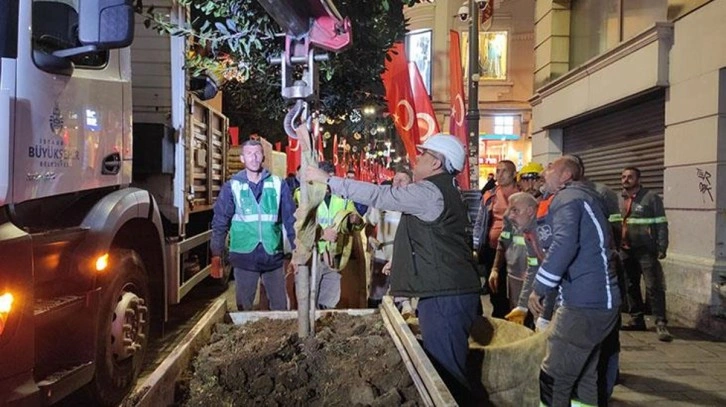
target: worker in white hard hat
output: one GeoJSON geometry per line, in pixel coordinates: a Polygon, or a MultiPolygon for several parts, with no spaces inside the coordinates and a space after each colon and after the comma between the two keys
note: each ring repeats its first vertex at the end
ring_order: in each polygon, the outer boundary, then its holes
{"type": "Polygon", "coordinates": [[[310,166],[304,174],[303,181],[327,183],[334,194],[380,209],[400,211],[402,216],[394,239],[390,291],[392,296],[419,297],[418,314],[424,348],[431,357],[459,404],[471,403],[471,388],[465,374],[469,334],[478,311],[480,283],[466,231],[468,221],[466,207],[455,184],[454,176],[463,169],[466,156],[465,147],[452,135],[436,134],[428,138],[424,144],[417,146],[419,153],[413,173],[415,182],[403,187],[383,186],[332,176],[310,166]]]}

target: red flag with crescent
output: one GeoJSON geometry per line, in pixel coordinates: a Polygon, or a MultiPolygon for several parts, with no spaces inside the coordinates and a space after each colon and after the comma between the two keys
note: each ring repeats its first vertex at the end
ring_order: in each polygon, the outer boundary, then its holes
{"type": "Polygon", "coordinates": [[[415,162],[416,152],[416,145],[421,143],[416,122],[416,115],[408,70],[404,45],[402,42],[398,42],[389,50],[385,65],[386,69],[382,76],[382,80],[385,88],[389,111],[394,121],[396,129],[402,140],[407,153],[411,162],[415,162]]]}
{"type": "Polygon", "coordinates": [[[432,135],[440,132],[440,130],[432,104],[431,100],[428,94],[423,80],[415,62],[408,62],[409,74],[414,104],[414,108],[416,112],[416,121],[420,138],[420,142],[425,142],[426,139],[432,135]]]}
{"type": "MultiPolygon", "coordinates": [[[[462,142],[464,146],[468,146],[467,139],[467,123],[465,120],[465,110],[463,80],[463,69],[461,61],[459,36],[458,32],[451,30],[450,35],[449,60],[450,86],[450,97],[451,113],[449,130],[450,134],[454,135],[462,142]]],[[[460,187],[464,189],[469,189],[469,163],[467,158],[463,169],[457,177],[460,187]]]]}
{"type": "Polygon", "coordinates": [[[488,0],[484,8],[480,12],[480,29],[485,31],[491,29],[492,18],[494,10],[494,0],[488,0]]]}
{"type": "Polygon", "coordinates": [[[288,137],[288,144],[286,147],[287,173],[295,173],[300,165],[301,161],[301,157],[300,146],[298,140],[288,137]]]}

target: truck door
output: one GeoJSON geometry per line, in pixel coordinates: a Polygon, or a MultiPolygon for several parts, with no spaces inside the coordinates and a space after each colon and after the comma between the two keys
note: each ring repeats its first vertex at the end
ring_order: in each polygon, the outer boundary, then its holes
{"type": "Polygon", "coordinates": [[[19,39],[19,44],[32,44],[32,47],[21,47],[18,58],[18,82],[17,86],[18,114],[15,143],[15,176],[13,189],[16,202],[83,190],[129,183],[131,170],[130,159],[130,140],[131,124],[130,113],[129,70],[122,68],[128,53],[123,51],[101,51],[65,58],[54,56],[52,52],[78,46],[78,12],[74,1],[32,1],[31,31],[20,34],[31,38],[19,39]]]}

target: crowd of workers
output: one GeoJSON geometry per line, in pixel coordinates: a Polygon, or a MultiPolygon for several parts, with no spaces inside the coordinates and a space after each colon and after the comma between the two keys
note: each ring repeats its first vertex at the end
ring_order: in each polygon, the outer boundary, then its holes
{"type": "MultiPolygon", "coordinates": [[[[303,182],[327,184],[327,195],[316,211],[318,224],[317,253],[321,271],[316,282],[318,308],[335,308],[340,299],[341,271],[350,255],[350,235],[367,227],[374,260],[368,280],[368,306],[377,306],[384,294],[392,295],[404,314],[413,314],[411,299],[415,299],[423,346],[459,403],[470,404],[472,388],[466,374],[468,339],[473,322],[482,312],[480,296],[488,292],[494,317],[522,324],[547,335],[547,353],[541,365],[539,381],[541,403],[549,406],[604,405],[617,380],[620,329],[645,330],[644,305],[639,282],[643,277],[659,340],[672,341],[666,326],[663,275],[659,260],[665,257],[668,244],[667,222],[660,196],[640,186],[640,170],[630,166],[621,172],[622,197],[603,185],[588,181],[581,158],[565,154],[545,167],[536,163],[526,164],[518,173],[513,161],[500,161],[481,201],[472,236],[467,233],[471,221],[454,176],[463,169],[467,152],[454,136],[439,134],[429,137],[419,150],[412,174],[398,171],[391,183],[376,184],[354,180],[354,175],[335,177],[331,166],[309,167],[299,177],[303,182]],[[630,313],[630,319],[621,325],[620,310],[630,313]]],[[[221,257],[227,248],[234,271],[238,309],[250,311],[259,279],[264,283],[271,309],[286,309],[283,239],[294,242],[294,200],[291,186],[262,167],[264,158],[261,143],[251,140],[241,146],[245,168],[223,186],[213,212],[212,232],[213,276],[221,276],[221,257]]]]}

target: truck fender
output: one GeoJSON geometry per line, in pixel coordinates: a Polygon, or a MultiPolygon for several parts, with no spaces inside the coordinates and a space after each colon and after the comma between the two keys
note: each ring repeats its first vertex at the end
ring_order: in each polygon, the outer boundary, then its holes
{"type": "MultiPolygon", "coordinates": [[[[148,191],[132,187],[122,189],[109,194],[99,201],[89,212],[84,219],[81,226],[88,229],[87,237],[80,246],[77,253],[92,260],[97,256],[110,250],[121,229],[130,222],[137,220],[146,220],[152,224],[154,236],[144,236],[158,243],[158,249],[161,254],[158,259],[161,263],[158,271],[163,275],[163,270],[166,270],[166,259],[163,255],[164,249],[163,227],[159,209],[154,199],[148,191]]],[[[155,272],[150,268],[146,269],[151,273],[155,272]]],[[[95,266],[89,263],[88,267],[95,266]]]]}

